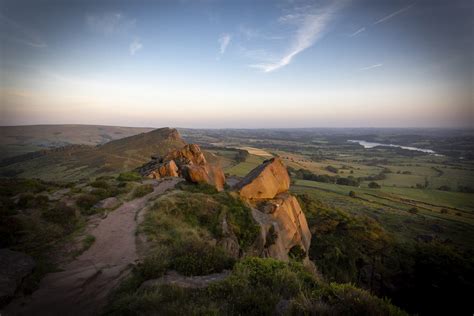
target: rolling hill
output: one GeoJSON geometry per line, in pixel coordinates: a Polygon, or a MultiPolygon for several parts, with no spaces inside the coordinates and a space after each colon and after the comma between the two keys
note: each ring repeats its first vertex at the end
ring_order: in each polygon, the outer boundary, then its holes
{"type": "Polygon", "coordinates": [[[161,155],[166,153],[170,150],[183,147],[185,143],[176,129],[162,128],[151,131],[111,141],[103,145],[69,145],[53,149],[43,150],[3,159],[0,165],[0,175],[5,176],[12,176],[30,178],[38,178],[46,180],[70,180],[106,174],[115,173],[136,168],[149,160],[151,155],[161,155]]]}

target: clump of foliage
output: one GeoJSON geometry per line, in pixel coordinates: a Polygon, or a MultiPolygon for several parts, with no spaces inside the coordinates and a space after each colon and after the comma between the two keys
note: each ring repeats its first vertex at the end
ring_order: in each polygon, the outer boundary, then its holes
{"type": "Polygon", "coordinates": [[[356,193],[355,192],[351,190],[349,193],[349,196],[353,198],[357,197],[356,196],[356,193]]]}
{"type": "Polygon", "coordinates": [[[210,194],[214,194],[218,193],[217,189],[213,185],[206,183],[202,182],[198,183],[191,183],[186,181],[182,181],[176,185],[176,188],[187,192],[198,193],[210,194]]]}
{"type": "Polygon", "coordinates": [[[171,264],[171,268],[184,275],[203,275],[220,272],[225,269],[231,269],[235,260],[228,256],[226,252],[222,248],[215,246],[211,246],[205,242],[198,240],[187,240],[176,245],[173,250],[171,264]]]}
{"type": "Polygon", "coordinates": [[[419,208],[413,207],[409,209],[408,212],[412,214],[417,214],[419,212],[418,209],[419,208]]]}
{"type": "Polygon", "coordinates": [[[368,187],[374,189],[378,189],[382,187],[376,182],[373,181],[369,183],[368,186],[368,187]]]}
{"type": "Polygon", "coordinates": [[[269,258],[248,257],[236,263],[230,276],[220,282],[212,283],[209,287],[200,289],[187,289],[164,285],[144,291],[137,290],[140,280],[132,278],[128,280],[114,298],[106,313],[112,315],[180,314],[223,315],[275,315],[277,310],[287,315],[317,314],[386,315],[407,315],[387,301],[375,297],[366,292],[348,285],[326,284],[319,281],[300,264],[296,262],[287,263],[269,258]],[[324,313],[319,313],[324,306],[324,313]]]}
{"type": "Polygon", "coordinates": [[[142,184],[144,185],[137,186],[133,191],[132,196],[133,198],[137,198],[142,197],[152,192],[153,192],[153,185],[149,184],[142,184]]]}
{"type": "Polygon", "coordinates": [[[330,165],[327,165],[325,169],[330,172],[332,173],[336,173],[337,174],[339,170],[335,167],[330,165]]]}
{"type": "Polygon", "coordinates": [[[299,245],[295,245],[297,246],[293,246],[289,251],[288,254],[290,258],[295,260],[297,261],[301,261],[306,257],[306,253],[304,249],[299,245]]]}
{"type": "Polygon", "coordinates": [[[173,234],[175,239],[182,230],[194,234],[202,234],[206,233],[211,234],[214,238],[218,238],[222,237],[222,222],[225,218],[228,226],[236,236],[240,246],[244,249],[248,248],[256,239],[259,233],[259,227],[254,221],[251,214],[251,210],[239,199],[226,192],[222,192],[215,194],[209,194],[185,192],[179,192],[158,199],[152,211],[147,214],[144,226],[145,232],[154,238],[169,238],[161,234],[163,231],[174,230],[173,234]],[[205,232],[201,232],[204,228],[205,232]]]}
{"type": "Polygon", "coordinates": [[[68,232],[72,232],[75,228],[78,220],[75,213],[75,209],[63,203],[60,203],[56,206],[42,211],[42,217],[49,222],[57,224],[64,228],[68,232]]]}
{"type": "Polygon", "coordinates": [[[142,178],[140,174],[136,172],[123,172],[125,173],[120,173],[118,177],[117,178],[118,181],[128,182],[129,181],[140,181],[142,178]]]}

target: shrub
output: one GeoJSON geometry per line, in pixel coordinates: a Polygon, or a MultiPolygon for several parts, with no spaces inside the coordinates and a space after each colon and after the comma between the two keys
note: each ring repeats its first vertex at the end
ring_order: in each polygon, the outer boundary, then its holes
{"type": "Polygon", "coordinates": [[[67,232],[71,232],[75,227],[77,220],[74,208],[70,207],[63,203],[59,203],[56,207],[45,210],[42,213],[42,217],[49,222],[57,224],[63,227],[67,232]]]}
{"type": "Polygon", "coordinates": [[[356,197],[356,193],[354,191],[350,191],[349,194],[349,196],[353,198],[356,197]]]}
{"type": "Polygon", "coordinates": [[[449,212],[449,210],[444,208],[443,207],[440,211],[441,214],[448,214],[449,212]]]}
{"type": "Polygon", "coordinates": [[[111,186],[104,180],[97,180],[93,182],[90,185],[95,188],[98,188],[107,189],[111,186]]]}
{"type": "Polygon", "coordinates": [[[188,240],[176,245],[174,248],[171,264],[172,268],[184,275],[205,275],[220,272],[225,269],[231,269],[234,263],[234,259],[230,258],[222,248],[216,246],[212,246],[202,241],[192,240],[188,240]]]}
{"type": "Polygon", "coordinates": [[[290,249],[288,254],[290,258],[295,260],[297,261],[301,261],[306,257],[306,253],[304,249],[299,245],[295,245],[290,249]]]}
{"type": "Polygon", "coordinates": [[[417,208],[415,207],[413,207],[409,209],[408,212],[412,214],[417,214],[419,212],[417,208]]]}
{"type": "Polygon", "coordinates": [[[325,169],[330,172],[333,173],[338,173],[338,169],[336,167],[329,165],[325,168],[325,169]]]}
{"type": "Polygon", "coordinates": [[[381,186],[376,182],[373,181],[369,183],[368,186],[369,188],[376,189],[381,188],[381,186]]]}
{"type": "Polygon", "coordinates": [[[451,188],[447,185],[443,185],[439,187],[438,190],[445,191],[451,191],[451,188]]]}
{"type": "Polygon", "coordinates": [[[132,181],[138,181],[142,179],[141,175],[139,173],[135,172],[123,172],[125,173],[121,173],[117,178],[118,181],[125,181],[123,182],[132,181]]]}
{"type": "Polygon", "coordinates": [[[176,188],[184,191],[195,193],[214,194],[218,193],[217,189],[214,186],[207,183],[199,182],[201,183],[192,183],[185,181],[181,181],[176,187],[176,188]]]}
{"type": "Polygon", "coordinates": [[[149,184],[145,184],[136,187],[133,192],[132,195],[133,198],[137,198],[142,197],[154,191],[153,185],[149,184]]]}
{"type": "Polygon", "coordinates": [[[81,194],[76,200],[76,205],[80,207],[85,215],[91,215],[86,211],[89,211],[95,204],[101,200],[101,197],[96,195],[85,193],[86,194],[81,194]]]}

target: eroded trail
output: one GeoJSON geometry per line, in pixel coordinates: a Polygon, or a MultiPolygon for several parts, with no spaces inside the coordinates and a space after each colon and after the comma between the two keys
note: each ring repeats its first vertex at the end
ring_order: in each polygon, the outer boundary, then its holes
{"type": "Polygon", "coordinates": [[[149,199],[164,192],[168,189],[174,187],[179,180],[177,178],[160,181],[155,187],[153,192],[143,197],[125,203],[102,220],[90,233],[96,237],[95,243],[86,251],[76,259],[64,267],[62,272],[48,274],[41,282],[38,290],[29,297],[13,301],[1,314],[6,315],[97,315],[106,302],[107,296],[110,292],[123,278],[129,272],[131,264],[135,263],[138,259],[136,244],[136,231],[137,225],[136,216],[137,212],[144,208],[149,199]]]}

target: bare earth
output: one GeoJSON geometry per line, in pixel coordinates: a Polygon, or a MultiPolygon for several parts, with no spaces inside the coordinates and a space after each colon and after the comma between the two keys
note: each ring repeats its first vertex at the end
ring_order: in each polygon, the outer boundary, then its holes
{"type": "Polygon", "coordinates": [[[63,267],[63,271],[46,275],[41,282],[38,290],[29,297],[16,300],[7,306],[6,310],[2,311],[0,315],[97,315],[104,306],[109,293],[128,273],[131,267],[138,259],[135,234],[137,226],[136,214],[145,207],[147,201],[151,198],[162,193],[175,186],[179,179],[175,178],[162,181],[156,184],[153,192],[143,197],[125,203],[107,216],[90,233],[97,238],[95,243],[75,260],[63,267]]]}

